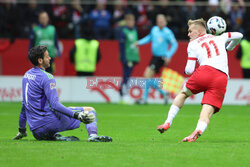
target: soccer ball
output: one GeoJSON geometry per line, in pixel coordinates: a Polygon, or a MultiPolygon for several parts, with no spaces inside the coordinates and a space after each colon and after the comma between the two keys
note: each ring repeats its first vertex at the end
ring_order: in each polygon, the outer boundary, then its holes
{"type": "Polygon", "coordinates": [[[215,35],[219,35],[226,31],[226,23],[224,19],[218,16],[214,16],[210,18],[207,22],[207,28],[209,33],[215,35]]]}

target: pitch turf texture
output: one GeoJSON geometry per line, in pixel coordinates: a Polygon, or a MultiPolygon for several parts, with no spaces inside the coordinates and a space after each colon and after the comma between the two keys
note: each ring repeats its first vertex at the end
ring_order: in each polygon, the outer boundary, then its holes
{"type": "MultiPolygon", "coordinates": [[[[114,138],[112,143],[91,143],[87,142],[87,132],[83,125],[78,129],[61,133],[64,135],[74,135],[80,138],[79,142],[38,141],[34,139],[30,131],[28,131],[28,137],[20,141],[15,141],[11,140],[17,132],[18,124],[18,118],[21,106],[21,103],[0,103],[0,167],[13,166],[25,167],[30,166],[66,166],[113,167],[131,166],[135,167],[139,166],[158,167],[162,166],[172,167],[176,166],[181,167],[185,166],[190,167],[196,167],[215,166],[222,167],[250,166],[250,106],[223,106],[221,112],[213,116],[210,124],[206,132],[194,143],[184,143],[180,141],[195,129],[201,107],[200,105],[188,105],[184,106],[177,116],[172,126],[167,133],[161,134],[156,130],[157,126],[165,121],[170,104],[166,106],[162,105],[134,105],[130,106],[115,104],[87,104],[96,108],[98,121],[99,135],[108,135],[114,138]]],[[[75,103],[64,103],[68,106],[86,106],[86,104],[75,103]]]]}

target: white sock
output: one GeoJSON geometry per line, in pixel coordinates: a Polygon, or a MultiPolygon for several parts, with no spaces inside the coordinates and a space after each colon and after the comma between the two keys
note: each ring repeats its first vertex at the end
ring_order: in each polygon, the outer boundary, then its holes
{"type": "Polygon", "coordinates": [[[166,123],[170,123],[170,125],[171,125],[174,118],[180,109],[178,106],[172,104],[168,113],[168,116],[166,121],[164,122],[166,123]]]}
{"type": "Polygon", "coordinates": [[[90,134],[89,138],[96,137],[98,135],[96,134],[90,134]]]}
{"type": "Polygon", "coordinates": [[[198,121],[198,122],[197,126],[195,130],[201,130],[202,132],[202,133],[206,130],[207,126],[207,123],[203,121],[198,121]]]}

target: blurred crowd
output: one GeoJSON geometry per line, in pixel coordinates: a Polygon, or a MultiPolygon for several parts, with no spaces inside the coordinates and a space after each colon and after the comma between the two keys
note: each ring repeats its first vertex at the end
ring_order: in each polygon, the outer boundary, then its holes
{"type": "Polygon", "coordinates": [[[49,15],[50,19],[50,24],[55,25],[59,38],[79,38],[81,34],[80,30],[83,27],[92,27],[96,39],[116,39],[121,27],[125,25],[124,16],[127,13],[131,13],[135,15],[136,19],[136,27],[140,38],[148,34],[151,28],[155,23],[155,19],[157,14],[161,13],[165,15],[168,23],[167,25],[174,33],[178,40],[183,40],[187,39],[187,21],[190,19],[204,18],[206,20],[215,15],[223,17],[226,21],[228,26],[227,31],[238,31],[244,33],[250,26],[248,22],[250,7],[246,7],[244,0],[174,0],[135,0],[132,2],[139,2],[135,4],[128,3],[132,0],[92,0],[96,2],[90,4],[84,3],[84,0],[74,0],[70,1],[62,0],[50,0],[49,4],[38,3],[38,0],[27,0],[27,3],[20,3],[16,0],[6,2],[2,0],[0,6],[0,37],[13,39],[17,37],[20,38],[28,38],[32,29],[32,27],[38,24],[38,13],[45,10],[49,15]],[[207,3],[207,6],[201,5],[196,2],[202,2],[207,3]],[[181,2],[182,5],[175,4],[170,2],[181,2]]]}

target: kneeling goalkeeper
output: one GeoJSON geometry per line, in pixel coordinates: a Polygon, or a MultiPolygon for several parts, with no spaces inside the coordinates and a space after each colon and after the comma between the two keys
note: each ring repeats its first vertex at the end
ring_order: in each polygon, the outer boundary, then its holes
{"type": "Polygon", "coordinates": [[[27,136],[26,129],[26,121],[28,121],[28,124],[32,132],[34,137],[38,140],[48,140],[71,141],[75,141],[79,140],[78,138],[73,136],[65,137],[59,134],[58,132],[75,129],[80,127],[80,123],[82,122],[86,124],[86,128],[88,132],[89,137],[88,141],[93,142],[111,142],[113,138],[106,136],[97,136],[96,113],[95,109],[91,107],[71,107],[67,108],[59,102],[57,93],[56,88],[56,83],[54,77],[50,74],[44,70],[50,66],[50,57],[46,46],[40,45],[32,48],[29,52],[28,58],[34,66],[34,67],[27,71],[24,76],[22,82],[23,99],[22,104],[22,109],[19,118],[19,131],[15,138],[13,139],[17,140],[21,139],[27,136]]]}

